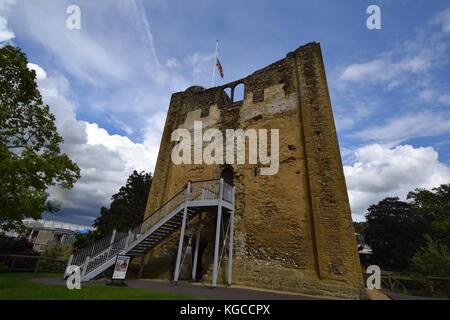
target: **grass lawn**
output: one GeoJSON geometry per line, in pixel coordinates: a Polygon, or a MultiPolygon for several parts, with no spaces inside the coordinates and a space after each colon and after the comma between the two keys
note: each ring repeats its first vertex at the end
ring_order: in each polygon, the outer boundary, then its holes
{"type": "Polygon", "coordinates": [[[0,300],[170,300],[199,299],[199,298],[176,294],[129,287],[117,287],[102,285],[97,285],[81,286],[81,290],[70,290],[63,286],[41,284],[28,279],[28,278],[41,276],[45,277],[54,276],[62,276],[53,274],[19,273],[0,273],[0,300]]]}

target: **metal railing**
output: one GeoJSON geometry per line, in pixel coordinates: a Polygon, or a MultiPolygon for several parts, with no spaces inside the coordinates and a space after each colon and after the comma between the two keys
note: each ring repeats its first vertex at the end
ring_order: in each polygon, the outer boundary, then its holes
{"type": "Polygon", "coordinates": [[[207,180],[201,181],[191,182],[191,189],[189,195],[189,201],[202,200],[217,200],[219,196],[220,188],[220,180],[207,180]]]}
{"type": "Polygon", "coordinates": [[[84,263],[87,257],[91,257],[97,254],[103,249],[107,248],[111,243],[111,241],[113,234],[110,234],[97,241],[92,245],[83,249],[82,250],[77,252],[73,255],[72,264],[80,266],[84,263]]]}
{"type": "MultiPolygon", "coordinates": [[[[206,180],[202,181],[190,182],[185,188],[174,196],[146,219],[132,230],[127,233],[122,233],[113,231],[113,233],[99,240],[92,245],[74,254],[68,261],[68,265],[77,265],[82,267],[82,275],[87,274],[106,262],[122,251],[126,249],[136,240],[144,235],[149,229],[186,202],[190,201],[207,200],[218,200],[220,193],[220,180],[206,180]]],[[[225,181],[223,184],[222,200],[233,203],[233,186],[225,181]]]]}
{"type": "Polygon", "coordinates": [[[223,186],[223,195],[222,199],[225,201],[230,202],[228,203],[233,203],[233,197],[234,189],[232,185],[224,181],[223,186]]]}

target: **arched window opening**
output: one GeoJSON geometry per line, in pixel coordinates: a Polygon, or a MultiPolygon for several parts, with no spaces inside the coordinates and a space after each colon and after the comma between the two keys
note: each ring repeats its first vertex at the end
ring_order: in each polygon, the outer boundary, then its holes
{"type": "Polygon", "coordinates": [[[232,98],[232,89],[229,87],[228,87],[223,90],[222,99],[223,105],[227,105],[231,103],[232,103],[231,96],[232,98]]]}
{"type": "Polygon", "coordinates": [[[233,96],[233,102],[238,102],[244,100],[244,95],[245,87],[243,83],[239,83],[238,85],[234,87],[233,96]]]}

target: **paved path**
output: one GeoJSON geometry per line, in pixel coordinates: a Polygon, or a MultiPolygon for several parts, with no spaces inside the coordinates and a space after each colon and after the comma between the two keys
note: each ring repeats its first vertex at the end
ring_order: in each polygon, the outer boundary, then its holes
{"type": "MultiPolygon", "coordinates": [[[[306,296],[297,294],[293,294],[270,291],[257,290],[253,289],[230,287],[225,287],[219,286],[213,289],[211,287],[202,285],[192,284],[188,282],[179,282],[175,285],[168,281],[152,280],[131,280],[126,280],[126,284],[130,287],[181,294],[191,296],[211,299],[230,300],[325,300],[327,298],[306,296]]],[[[36,277],[31,280],[41,283],[56,285],[66,285],[66,281],[61,278],[49,277],[36,277]]],[[[82,285],[106,285],[110,280],[100,280],[87,283],[83,283],[82,285]]]]}
{"type": "Polygon", "coordinates": [[[391,299],[394,300],[449,300],[449,299],[434,297],[428,297],[416,296],[406,295],[398,293],[389,292],[385,291],[387,292],[382,292],[386,295],[391,299]]]}

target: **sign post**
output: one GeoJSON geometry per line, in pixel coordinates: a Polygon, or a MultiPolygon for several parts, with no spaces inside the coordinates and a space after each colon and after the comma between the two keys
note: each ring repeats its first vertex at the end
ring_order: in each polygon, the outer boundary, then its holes
{"type": "Polygon", "coordinates": [[[116,261],[114,271],[112,276],[112,280],[109,284],[108,282],[107,285],[116,286],[127,286],[125,282],[126,276],[131,257],[129,256],[122,255],[118,255],[116,261]]]}

